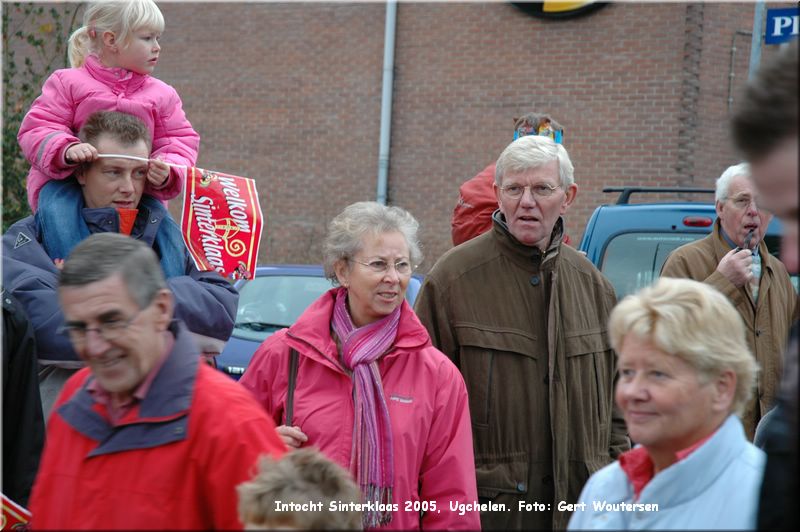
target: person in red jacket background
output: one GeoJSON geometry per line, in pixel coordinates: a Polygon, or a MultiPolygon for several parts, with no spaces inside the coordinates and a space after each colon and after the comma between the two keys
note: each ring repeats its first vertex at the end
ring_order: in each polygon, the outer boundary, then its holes
{"type": "MultiPolygon", "coordinates": [[[[451,222],[451,234],[454,247],[489,230],[492,226],[492,213],[498,209],[498,202],[493,187],[495,180],[495,163],[493,162],[475,176],[461,185],[459,189],[459,198],[452,215],[451,222]]],[[[514,140],[522,136],[533,134],[549,136],[558,143],[562,142],[564,128],[547,114],[532,112],[514,119],[514,140]]],[[[569,244],[569,235],[564,235],[563,243],[569,244]]]]}
{"type": "Polygon", "coordinates": [[[146,243],[118,233],[101,233],[90,236],[77,245],[62,266],[58,295],[65,319],[60,331],[68,336],[80,358],[88,364],[67,381],[49,418],[44,452],[31,497],[32,529],[161,529],[224,530],[243,529],[237,514],[237,485],[249,479],[261,454],[281,457],[286,450],[271,421],[246,390],[205,363],[182,321],[172,319],[174,302],[155,252],[146,243]]]}

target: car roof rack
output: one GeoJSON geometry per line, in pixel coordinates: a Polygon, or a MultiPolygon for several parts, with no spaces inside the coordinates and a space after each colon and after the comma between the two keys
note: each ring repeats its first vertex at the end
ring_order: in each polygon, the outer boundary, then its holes
{"type": "Polygon", "coordinates": [[[605,193],[612,192],[621,192],[615,204],[628,204],[631,194],[636,193],[662,193],[666,192],[673,193],[715,193],[715,189],[709,188],[683,187],[606,187],[601,190],[605,193]]]}

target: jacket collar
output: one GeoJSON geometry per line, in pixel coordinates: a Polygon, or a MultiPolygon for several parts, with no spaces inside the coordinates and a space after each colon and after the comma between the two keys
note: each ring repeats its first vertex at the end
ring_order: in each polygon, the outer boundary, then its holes
{"type": "Polygon", "coordinates": [[[174,320],[169,328],[175,337],[174,346],[152,383],[146,396],[137,407],[116,426],[112,426],[99,412],[87,388],[95,377],[89,376],[73,397],[58,409],[58,413],[68,425],[85,436],[99,443],[88,455],[93,456],[128,450],[153,447],[185,439],[187,435],[189,413],[195,385],[200,355],[182,321],[174,320]]]}
{"type": "MultiPolygon", "coordinates": [[[[331,332],[331,321],[334,306],[336,289],[331,289],[311,304],[292,326],[287,330],[287,344],[302,354],[339,372],[343,372],[338,360],[338,350],[331,332]]],[[[405,300],[402,304],[396,339],[391,351],[385,357],[397,356],[402,351],[412,351],[431,345],[430,338],[426,330],[405,300]]]]}
{"type": "MultiPolygon", "coordinates": [[[[80,211],[88,227],[90,233],[103,232],[119,232],[119,216],[117,211],[114,207],[94,208],[85,207],[80,211]]],[[[156,237],[162,218],[160,213],[150,210],[140,201],[135,222],[130,236],[141,240],[152,247],[156,237]]]]}
{"type": "Polygon", "coordinates": [[[642,490],[641,501],[663,501],[665,507],[677,506],[700,497],[738,455],[739,457],[748,444],[741,422],[735,414],[731,414],[710,439],[683,460],[677,462],[660,473],[642,490]],[[692,482],[686,482],[690,477],[692,482]]]}
{"type": "Polygon", "coordinates": [[[134,92],[141,88],[143,84],[147,81],[148,76],[136,73],[123,68],[109,68],[103,65],[99,59],[95,54],[90,54],[85,58],[84,67],[89,74],[94,78],[113,88],[112,90],[123,92],[134,92]]]}
{"type": "MultiPolygon", "coordinates": [[[[732,462],[743,453],[748,445],[741,422],[735,414],[731,414],[723,423],[710,439],[684,459],[673,464],[659,473],[644,487],[638,500],[641,503],[658,502],[663,509],[669,509],[698,499],[732,462]]],[[[603,487],[606,501],[610,503],[629,502],[633,500],[633,489],[628,479],[617,462],[618,472],[626,482],[611,482],[603,487]]]]}
{"type": "Polygon", "coordinates": [[[549,246],[543,254],[538,247],[525,245],[518,241],[510,232],[504,216],[498,208],[493,214],[493,224],[492,233],[495,241],[503,254],[524,269],[534,272],[538,272],[543,264],[548,268],[553,267],[555,259],[558,255],[564,232],[563,228],[564,224],[563,217],[559,217],[552,231],[549,246]]]}

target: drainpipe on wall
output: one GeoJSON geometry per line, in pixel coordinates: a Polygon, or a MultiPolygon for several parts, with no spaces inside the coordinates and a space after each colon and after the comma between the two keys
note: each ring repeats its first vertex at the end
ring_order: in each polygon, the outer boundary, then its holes
{"type": "Polygon", "coordinates": [[[751,51],[748,76],[748,80],[752,80],[758,70],[761,56],[761,44],[763,37],[763,28],[765,8],[764,0],[757,0],[754,9],[754,18],[751,45],[751,51]]]}
{"type": "Polygon", "coordinates": [[[383,72],[383,81],[382,94],[378,169],[377,190],[377,202],[385,205],[387,201],[388,175],[390,151],[392,104],[394,57],[397,5],[396,0],[387,0],[386,9],[383,72]]]}

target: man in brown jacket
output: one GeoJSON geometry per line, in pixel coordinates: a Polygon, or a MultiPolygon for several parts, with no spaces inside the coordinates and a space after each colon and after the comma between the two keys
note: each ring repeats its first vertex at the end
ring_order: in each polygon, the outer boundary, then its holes
{"type": "Polygon", "coordinates": [[[572,163],[564,147],[545,136],[524,136],[508,146],[497,161],[494,190],[500,207],[493,215],[493,229],[443,254],[427,276],[416,303],[416,312],[430,333],[433,343],[456,363],[465,378],[469,396],[482,527],[486,529],[536,529],[565,528],[571,513],[565,504],[574,503],[588,477],[630,447],[623,421],[612,403],[616,359],[607,339],[606,322],[616,298],[611,284],[584,256],[562,242],[564,226],[562,216],[576,197],[572,163]]]}
{"type": "Polygon", "coordinates": [[[688,278],[709,284],[725,294],[738,310],[746,326],[749,347],[760,367],[756,390],[741,419],[748,437],[752,441],[758,421],[771,408],[780,381],[782,356],[795,310],[797,298],[786,269],[778,259],[770,255],[763,240],[771,215],[755,206],[759,198],[747,164],[743,163],[727,169],[716,182],[716,209],[718,217],[711,234],[700,240],[682,246],[671,253],[664,264],[661,275],[671,277],[688,278]]]}

